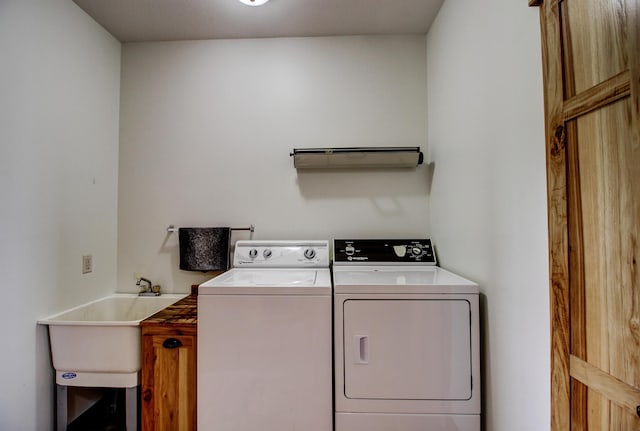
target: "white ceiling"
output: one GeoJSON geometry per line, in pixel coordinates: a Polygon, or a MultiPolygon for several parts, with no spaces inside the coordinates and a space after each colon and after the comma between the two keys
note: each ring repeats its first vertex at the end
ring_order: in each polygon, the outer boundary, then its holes
{"type": "Polygon", "coordinates": [[[444,0],[271,0],[263,6],[255,7],[243,5],[237,0],[72,0],[77,4],[120,41],[126,42],[238,38],[328,36],[341,35],[413,34],[426,34],[444,0]]]}

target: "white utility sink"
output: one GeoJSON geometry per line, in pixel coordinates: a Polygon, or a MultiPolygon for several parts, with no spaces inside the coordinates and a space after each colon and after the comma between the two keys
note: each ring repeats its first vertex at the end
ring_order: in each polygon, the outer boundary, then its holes
{"type": "Polygon", "coordinates": [[[141,368],[141,335],[140,322],[148,317],[187,296],[187,294],[165,294],[153,297],[146,297],[135,294],[115,294],[78,306],[38,321],[38,324],[48,324],[53,366],[56,371],[56,381],[57,385],[91,387],[133,387],[139,385],[139,372],[141,368]]]}

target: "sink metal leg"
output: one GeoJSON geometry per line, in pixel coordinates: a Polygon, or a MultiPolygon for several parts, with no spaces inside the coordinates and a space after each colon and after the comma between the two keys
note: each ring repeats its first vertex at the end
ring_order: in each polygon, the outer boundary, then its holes
{"type": "Polygon", "coordinates": [[[126,394],[125,396],[126,400],[125,404],[126,412],[126,431],[138,431],[138,386],[132,387],[126,388],[126,394]]]}
{"type": "Polygon", "coordinates": [[[68,413],[68,399],[67,386],[60,385],[56,384],[56,415],[57,431],[66,431],[67,427],[68,413]]]}

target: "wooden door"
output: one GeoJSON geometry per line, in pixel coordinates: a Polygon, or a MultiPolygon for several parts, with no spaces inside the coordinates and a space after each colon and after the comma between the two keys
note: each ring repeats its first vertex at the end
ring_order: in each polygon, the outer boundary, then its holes
{"type": "Polygon", "coordinates": [[[640,430],[640,179],[640,0],[529,0],[530,6],[540,6],[544,73],[550,257],[551,341],[552,431],[625,431],[640,430]]]}

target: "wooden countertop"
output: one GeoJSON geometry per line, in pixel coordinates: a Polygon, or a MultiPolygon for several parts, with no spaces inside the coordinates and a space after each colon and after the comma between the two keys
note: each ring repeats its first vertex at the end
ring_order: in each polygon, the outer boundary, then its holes
{"type": "Polygon", "coordinates": [[[197,294],[193,294],[193,293],[188,296],[139,323],[142,327],[149,326],[197,326],[197,294]]]}

